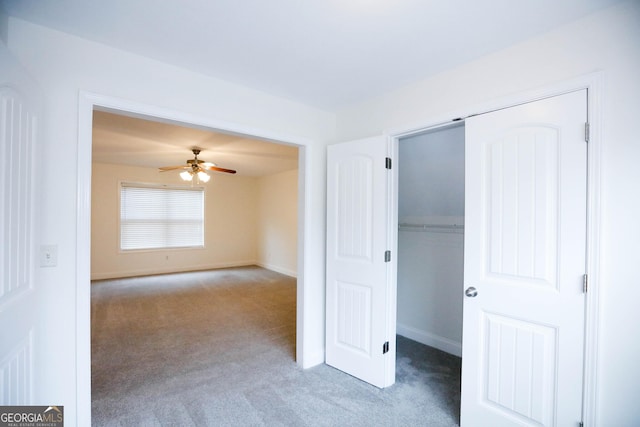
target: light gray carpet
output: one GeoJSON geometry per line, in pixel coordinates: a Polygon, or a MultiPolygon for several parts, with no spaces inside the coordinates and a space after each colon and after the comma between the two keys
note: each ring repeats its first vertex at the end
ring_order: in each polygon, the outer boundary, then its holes
{"type": "Polygon", "coordinates": [[[397,340],[397,383],[383,391],[323,364],[304,371],[295,364],[295,279],[257,267],[245,267],[210,271],[93,282],[92,287],[92,417],[94,426],[457,426],[459,418],[460,359],[402,337],[397,340]]]}

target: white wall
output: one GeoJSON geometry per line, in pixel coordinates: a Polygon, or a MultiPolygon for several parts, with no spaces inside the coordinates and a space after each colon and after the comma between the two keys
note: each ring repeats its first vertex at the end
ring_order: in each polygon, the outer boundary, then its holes
{"type": "Polygon", "coordinates": [[[78,163],[78,153],[86,153],[90,139],[82,137],[79,115],[87,113],[79,109],[82,90],[142,106],[150,106],[208,127],[221,124],[261,136],[303,145],[301,173],[307,189],[306,196],[300,199],[304,217],[300,282],[305,286],[298,288],[297,359],[305,368],[324,361],[324,244],[325,144],[334,137],[335,115],[302,105],[104,46],[16,19],[9,18],[8,48],[43,88],[45,115],[42,128],[42,143],[37,152],[41,166],[38,170],[39,228],[39,244],[58,244],[58,267],[37,270],[38,287],[42,290],[42,307],[35,308],[46,329],[39,351],[47,357],[39,366],[35,385],[36,401],[64,404],[67,425],[87,425],[90,408],[89,346],[88,335],[89,315],[88,276],[76,260],[85,256],[77,237],[83,230],[83,219],[88,213],[80,210],[84,195],[78,193],[78,175],[88,168],[85,157],[78,163]]]}
{"type": "Polygon", "coordinates": [[[158,173],[157,169],[119,165],[93,163],[92,173],[91,248],[91,279],[99,279],[227,267],[257,264],[258,230],[258,178],[213,174],[209,183],[203,185],[205,192],[205,235],[204,248],[123,252],[119,250],[119,210],[120,182],[183,184],[176,173],[158,173]]]}
{"type": "Polygon", "coordinates": [[[637,284],[637,266],[640,260],[636,243],[640,235],[640,198],[637,186],[640,181],[640,146],[638,142],[637,117],[640,111],[640,2],[630,1],[589,16],[544,35],[480,59],[373,100],[341,111],[338,115],[338,134],[341,139],[352,139],[380,133],[387,129],[404,129],[435,119],[451,119],[463,113],[476,113],[479,106],[494,103],[497,99],[598,71],[603,73],[601,199],[600,289],[601,293],[596,416],[600,426],[633,426],[640,420],[640,406],[636,402],[640,387],[637,362],[640,358],[640,341],[635,326],[640,323],[640,311],[636,308],[640,297],[640,288],[637,284]]]}
{"type": "Polygon", "coordinates": [[[412,217],[462,217],[464,213],[464,156],[465,128],[461,125],[453,127],[448,127],[429,132],[401,138],[398,143],[399,151],[398,165],[399,169],[399,191],[398,208],[399,222],[410,222],[412,217]]]}
{"type": "Polygon", "coordinates": [[[462,335],[463,244],[462,230],[431,227],[421,229],[413,225],[463,225],[464,218],[464,126],[457,126],[399,139],[398,178],[399,182],[398,221],[401,225],[398,234],[397,297],[397,333],[417,341],[461,357],[462,335]]]}
{"type": "Polygon", "coordinates": [[[432,232],[401,229],[398,234],[397,325],[397,334],[461,357],[462,353],[462,302],[463,266],[463,234],[452,232],[432,232]]]}
{"type": "Polygon", "coordinates": [[[75,356],[87,351],[81,339],[76,349],[77,329],[89,322],[87,309],[76,319],[76,306],[88,307],[88,300],[76,300],[78,286],[87,285],[77,276],[78,162],[78,97],[80,91],[89,91],[181,112],[191,117],[230,123],[261,133],[268,131],[276,135],[289,135],[306,146],[302,153],[304,168],[301,179],[308,189],[301,203],[304,208],[303,257],[299,271],[305,285],[298,297],[305,316],[298,319],[299,350],[304,346],[303,365],[308,366],[323,361],[324,335],[325,144],[329,142],[379,134],[385,129],[411,125],[462,110],[473,113],[476,106],[509,95],[602,69],[605,76],[602,182],[601,312],[598,419],[600,425],[625,426],[640,418],[640,407],[634,400],[640,392],[636,363],[640,355],[640,340],[635,339],[633,325],[640,323],[640,312],[635,306],[640,297],[635,265],[639,262],[634,242],[639,233],[640,202],[638,196],[640,144],[636,143],[636,117],[640,109],[640,81],[637,77],[640,66],[640,3],[630,1],[552,32],[368,102],[345,109],[338,114],[338,135],[334,115],[87,41],[11,18],[8,31],[8,47],[44,90],[46,98],[42,145],[38,153],[43,164],[38,178],[40,206],[40,244],[58,244],[58,267],[37,272],[37,281],[44,294],[39,317],[45,321],[49,335],[41,344],[48,357],[39,368],[36,401],[63,404],[69,426],[86,420],[88,396],[75,388],[89,381],[86,370],[76,379],[76,365],[86,363],[75,356]]]}
{"type": "Polygon", "coordinates": [[[297,245],[298,229],[297,225],[298,185],[298,170],[293,170],[263,177],[258,180],[258,245],[257,252],[258,264],[264,267],[293,277],[297,276],[297,245]]]}

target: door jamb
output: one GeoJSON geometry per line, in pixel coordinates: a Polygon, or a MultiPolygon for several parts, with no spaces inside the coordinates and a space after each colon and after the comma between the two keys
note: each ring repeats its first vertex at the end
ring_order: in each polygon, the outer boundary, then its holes
{"type": "MultiPolygon", "coordinates": [[[[597,382],[598,378],[597,363],[599,351],[598,340],[599,336],[600,266],[601,220],[601,202],[602,124],[603,72],[595,72],[541,88],[516,94],[493,101],[433,117],[412,125],[385,130],[383,134],[387,135],[393,147],[394,158],[397,158],[398,146],[400,138],[443,127],[477,114],[510,107],[584,89],[587,89],[587,118],[589,125],[589,140],[587,144],[587,228],[586,232],[587,248],[585,272],[588,276],[589,285],[585,305],[585,334],[583,400],[582,421],[586,426],[595,425],[597,417],[597,382]]],[[[392,201],[397,205],[398,186],[397,179],[397,170],[392,177],[395,181],[392,186],[393,190],[392,201]]],[[[396,234],[391,241],[397,241],[397,228],[391,232],[396,234]]],[[[397,290],[397,272],[394,281],[393,288],[397,290]]]]}

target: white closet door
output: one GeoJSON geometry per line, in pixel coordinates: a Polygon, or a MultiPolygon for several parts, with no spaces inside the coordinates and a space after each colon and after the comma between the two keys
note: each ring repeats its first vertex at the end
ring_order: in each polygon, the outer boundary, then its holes
{"type": "Polygon", "coordinates": [[[390,216],[390,196],[391,174],[384,164],[389,152],[387,138],[379,137],[328,146],[327,191],[327,262],[326,303],[326,363],[378,387],[387,387],[395,382],[395,286],[390,274],[391,262],[385,261],[385,253],[388,249],[388,235],[390,216]]]}
{"type": "Polygon", "coordinates": [[[36,85],[27,79],[26,74],[5,48],[0,45],[0,145],[0,243],[0,354],[0,405],[33,405],[34,361],[37,318],[39,310],[34,281],[34,169],[34,152],[37,136],[37,98],[33,95],[36,85]]]}
{"type": "Polygon", "coordinates": [[[577,426],[581,420],[583,377],[585,296],[583,290],[586,245],[587,145],[585,141],[585,123],[587,119],[586,89],[470,118],[466,122],[465,232],[463,350],[461,426],[577,426]]]}

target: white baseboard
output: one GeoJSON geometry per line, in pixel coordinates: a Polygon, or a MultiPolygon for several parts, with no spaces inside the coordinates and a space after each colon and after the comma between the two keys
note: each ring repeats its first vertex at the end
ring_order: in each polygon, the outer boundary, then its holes
{"type": "Polygon", "coordinates": [[[403,325],[398,323],[396,326],[396,333],[402,336],[418,342],[438,349],[453,355],[460,357],[462,356],[462,347],[461,343],[411,327],[403,325]]]}
{"type": "Polygon", "coordinates": [[[303,369],[308,369],[325,363],[325,353],[324,349],[320,349],[322,350],[315,351],[310,354],[304,355],[302,361],[296,359],[296,363],[303,369]]]}
{"type": "Polygon", "coordinates": [[[297,276],[297,271],[292,270],[275,265],[271,264],[257,262],[256,265],[257,265],[268,270],[274,271],[288,276],[296,278],[297,276]]]}
{"type": "Polygon", "coordinates": [[[176,273],[194,271],[199,271],[224,268],[239,267],[245,266],[258,265],[254,259],[249,261],[245,261],[222,263],[182,267],[171,267],[135,270],[129,271],[123,271],[100,273],[91,273],[91,280],[101,280],[131,277],[151,275],[176,273]]]}

